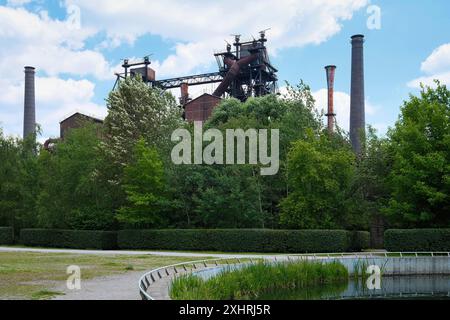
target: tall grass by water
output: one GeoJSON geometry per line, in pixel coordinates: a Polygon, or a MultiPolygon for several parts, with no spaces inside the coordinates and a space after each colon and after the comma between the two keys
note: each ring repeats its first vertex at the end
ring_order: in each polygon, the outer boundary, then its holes
{"type": "Polygon", "coordinates": [[[170,291],[171,298],[175,300],[245,300],[250,299],[254,300],[280,291],[285,291],[314,290],[321,287],[330,287],[334,285],[338,285],[347,284],[349,277],[347,269],[339,262],[326,263],[305,261],[300,262],[276,263],[261,262],[257,264],[245,266],[235,270],[224,270],[216,276],[206,280],[194,275],[186,275],[176,278],[173,282],[170,291]]]}

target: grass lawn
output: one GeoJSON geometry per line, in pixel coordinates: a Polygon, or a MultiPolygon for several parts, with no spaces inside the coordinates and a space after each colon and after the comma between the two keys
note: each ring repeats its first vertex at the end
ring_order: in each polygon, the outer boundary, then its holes
{"type": "Polygon", "coordinates": [[[132,271],[147,271],[158,267],[188,261],[198,260],[196,258],[176,257],[162,257],[146,255],[129,256],[119,255],[89,255],[50,253],[6,252],[0,252],[0,299],[49,299],[61,293],[62,292],[55,292],[54,287],[63,285],[69,276],[66,273],[67,267],[71,265],[76,265],[80,267],[82,279],[86,280],[101,276],[114,275],[132,271]]]}

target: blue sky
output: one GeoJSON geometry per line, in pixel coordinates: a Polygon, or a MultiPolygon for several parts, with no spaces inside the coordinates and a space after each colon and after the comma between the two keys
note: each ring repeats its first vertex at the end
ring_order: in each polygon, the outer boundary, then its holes
{"type": "MultiPolygon", "coordinates": [[[[266,28],[272,28],[268,34],[272,63],[279,69],[280,87],[287,81],[295,85],[301,78],[310,86],[320,108],[326,105],[326,82],[324,65],[337,64],[336,87],[336,100],[339,124],[348,130],[351,49],[350,35],[363,33],[366,37],[365,49],[367,123],[377,127],[382,134],[397,121],[400,106],[410,93],[417,94],[420,81],[431,84],[434,78],[450,84],[450,40],[448,32],[450,25],[450,2],[446,0],[423,1],[415,0],[315,0],[247,1],[209,1],[144,1],[71,0],[61,1],[0,0],[0,87],[5,94],[0,97],[0,125],[6,134],[21,135],[23,111],[23,67],[28,64],[37,67],[37,122],[42,125],[43,135],[41,139],[58,136],[59,121],[77,110],[103,118],[106,114],[105,99],[115,81],[113,73],[120,70],[119,66],[122,58],[139,58],[152,53],[153,66],[159,79],[217,70],[212,53],[224,49],[225,39],[230,40],[230,34],[241,33],[246,39],[266,28]],[[366,22],[373,16],[367,12],[368,8],[379,8],[381,12],[380,28],[369,29],[366,22]],[[228,9],[239,6],[239,10],[228,9]]],[[[191,89],[194,96],[212,87],[191,89]]]]}

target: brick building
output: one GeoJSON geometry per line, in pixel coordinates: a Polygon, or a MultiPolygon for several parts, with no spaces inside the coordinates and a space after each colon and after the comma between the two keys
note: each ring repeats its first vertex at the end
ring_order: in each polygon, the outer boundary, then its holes
{"type": "Polygon", "coordinates": [[[86,115],[77,112],[60,122],[60,138],[63,139],[69,130],[72,129],[83,127],[87,122],[90,122],[98,126],[98,133],[100,136],[101,132],[101,128],[103,124],[103,120],[86,115]]]}
{"type": "Polygon", "coordinates": [[[223,100],[219,97],[214,96],[206,93],[189,102],[184,106],[185,112],[185,119],[191,122],[196,121],[200,121],[204,122],[210,118],[215,107],[223,100]]]}

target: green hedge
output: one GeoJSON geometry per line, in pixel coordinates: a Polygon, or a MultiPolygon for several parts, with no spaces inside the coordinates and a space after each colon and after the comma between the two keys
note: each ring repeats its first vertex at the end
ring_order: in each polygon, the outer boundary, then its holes
{"type": "Polygon", "coordinates": [[[350,251],[354,252],[355,251],[360,251],[365,250],[370,248],[370,233],[366,231],[352,231],[354,232],[349,232],[349,235],[350,251]]]}
{"type": "Polygon", "coordinates": [[[13,228],[9,227],[0,227],[0,245],[8,245],[13,244],[14,241],[13,228]]]}
{"type": "Polygon", "coordinates": [[[20,233],[20,243],[29,246],[83,249],[97,249],[108,250],[117,248],[126,249],[159,250],[219,251],[226,252],[294,253],[312,253],[358,251],[369,248],[369,232],[354,232],[339,230],[261,230],[257,229],[219,230],[214,229],[204,230],[125,230],[117,232],[37,229],[23,229],[20,233]]]}
{"type": "Polygon", "coordinates": [[[244,230],[127,230],[119,231],[118,236],[118,242],[119,248],[124,249],[165,250],[173,250],[239,252],[290,253],[302,253],[343,252],[348,251],[351,247],[349,232],[338,230],[257,230],[244,230]]]}
{"type": "Polygon", "coordinates": [[[394,229],[385,231],[385,249],[392,252],[423,251],[433,252],[442,251],[450,251],[450,229],[417,229],[403,230],[394,229]]]}
{"type": "Polygon", "coordinates": [[[99,231],[89,231],[67,230],[35,229],[22,229],[20,233],[20,243],[24,245],[32,246],[62,248],[85,249],[94,249],[109,250],[117,248],[117,232],[99,231]]]}

